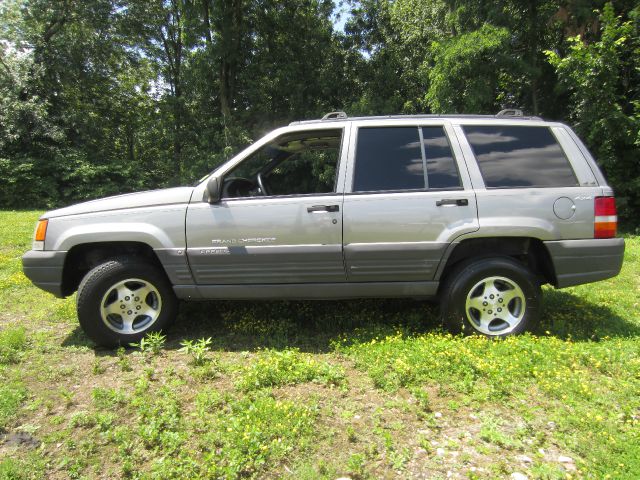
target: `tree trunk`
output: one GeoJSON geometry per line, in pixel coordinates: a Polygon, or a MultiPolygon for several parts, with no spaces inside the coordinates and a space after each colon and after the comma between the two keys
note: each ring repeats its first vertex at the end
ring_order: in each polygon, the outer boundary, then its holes
{"type": "Polygon", "coordinates": [[[538,100],[538,95],[537,91],[538,87],[538,81],[539,75],[538,66],[538,36],[537,25],[539,20],[536,0],[530,0],[528,9],[529,13],[529,17],[528,40],[530,63],[532,70],[532,75],[530,83],[530,92],[533,111],[533,115],[539,115],[538,100]]]}
{"type": "Polygon", "coordinates": [[[225,0],[221,2],[221,12],[219,25],[220,41],[219,79],[221,111],[226,120],[230,117],[233,105],[238,64],[238,55],[241,47],[242,23],[242,0],[225,0]]]}
{"type": "Polygon", "coordinates": [[[165,24],[160,27],[160,35],[167,60],[168,72],[168,78],[172,95],[173,127],[173,158],[175,179],[176,183],[180,183],[183,175],[182,146],[182,135],[184,119],[182,100],[181,70],[181,66],[183,51],[183,22],[180,0],[171,0],[171,10],[167,12],[165,24]],[[163,29],[166,29],[166,36],[163,29]]]}

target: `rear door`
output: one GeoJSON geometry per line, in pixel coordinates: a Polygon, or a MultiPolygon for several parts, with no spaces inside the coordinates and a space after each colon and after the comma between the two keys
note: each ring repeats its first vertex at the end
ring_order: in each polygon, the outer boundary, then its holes
{"type": "Polygon", "coordinates": [[[478,229],[476,201],[464,161],[452,130],[447,122],[398,123],[391,126],[382,122],[363,121],[354,124],[350,149],[352,153],[346,177],[344,205],[344,254],[348,280],[354,282],[399,281],[431,281],[448,246],[458,236],[478,229]]]}

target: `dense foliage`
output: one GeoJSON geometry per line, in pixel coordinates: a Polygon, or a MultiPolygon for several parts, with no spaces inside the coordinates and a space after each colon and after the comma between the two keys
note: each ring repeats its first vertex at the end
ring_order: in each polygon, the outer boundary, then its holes
{"type": "Polygon", "coordinates": [[[333,26],[340,7],[330,0],[90,0],[84,1],[4,0],[0,10],[0,207],[48,207],[109,194],[191,182],[269,129],[296,119],[313,118],[340,108],[351,114],[434,113],[494,113],[504,107],[519,107],[532,114],[570,122],[585,139],[618,192],[625,216],[633,220],[640,212],[640,8],[634,0],[606,3],[601,0],[485,1],[429,0],[351,0],[341,7],[350,11],[344,32],[333,26]]]}

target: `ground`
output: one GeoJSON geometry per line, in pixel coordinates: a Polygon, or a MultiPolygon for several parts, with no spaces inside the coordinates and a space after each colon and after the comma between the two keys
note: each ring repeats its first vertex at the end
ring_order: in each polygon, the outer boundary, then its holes
{"type": "Polygon", "coordinates": [[[533,333],[499,342],[476,337],[452,337],[439,330],[433,306],[425,302],[389,300],[325,302],[220,302],[183,305],[176,325],[163,336],[148,338],[140,348],[113,351],[97,348],[80,331],[74,309],[74,297],[61,301],[33,287],[21,272],[20,257],[29,247],[37,212],[0,212],[0,479],[43,478],[339,478],[598,478],[637,478],[640,468],[640,237],[628,235],[623,273],[611,280],[559,291],[545,287],[542,320],[533,333]]]}

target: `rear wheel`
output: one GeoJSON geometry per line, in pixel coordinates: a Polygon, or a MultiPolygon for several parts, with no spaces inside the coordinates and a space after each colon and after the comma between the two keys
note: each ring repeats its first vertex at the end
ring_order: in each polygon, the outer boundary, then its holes
{"type": "Polygon", "coordinates": [[[525,266],[510,258],[497,257],[478,260],[466,263],[457,267],[445,281],[441,298],[441,316],[445,327],[454,333],[480,334],[490,337],[501,337],[521,333],[537,322],[541,295],[540,286],[536,276],[525,266]]]}
{"type": "Polygon", "coordinates": [[[150,263],[135,261],[128,258],[110,260],[98,266],[86,274],[79,287],[77,301],[78,318],[85,333],[97,344],[108,347],[113,347],[137,342],[149,332],[165,329],[172,323],[176,316],[178,303],[170,284],[163,271],[150,263]]]}

